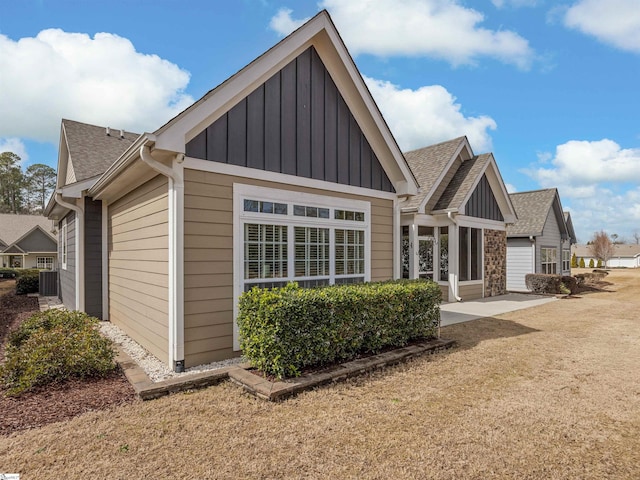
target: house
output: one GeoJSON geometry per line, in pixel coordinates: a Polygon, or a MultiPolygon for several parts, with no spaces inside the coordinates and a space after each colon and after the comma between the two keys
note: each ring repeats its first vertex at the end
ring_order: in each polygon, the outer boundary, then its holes
{"type": "MultiPolygon", "coordinates": [[[[613,254],[607,262],[606,267],[611,268],[640,268],[640,244],[613,244],[613,254]]],[[[590,250],[590,245],[574,245],[572,248],[572,254],[575,254],[577,259],[584,259],[585,266],[589,266],[591,259],[596,266],[598,261],[590,250]]]]}
{"type": "Polygon", "coordinates": [[[94,200],[85,193],[116,159],[137,139],[139,135],[124,131],[107,129],[74,121],[63,119],[61,125],[60,145],[58,161],[56,190],[49,202],[44,213],[57,222],[58,237],[59,279],[59,296],[67,308],[81,310],[99,318],[103,318],[102,307],[103,273],[102,269],[103,261],[103,231],[101,203],[94,200]]]}
{"type": "Polygon", "coordinates": [[[431,278],[441,285],[444,299],[450,301],[468,300],[504,294],[506,289],[506,225],[516,220],[515,212],[494,158],[492,154],[475,155],[466,137],[461,137],[446,142],[405,153],[406,158],[420,185],[420,191],[401,205],[402,242],[403,246],[403,278],[431,278]]]}
{"type": "Polygon", "coordinates": [[[533,273],[571,275],[571,246],[577,242],[569,212],[563,211],[557,189],[551,188],[509,194],[518,218],[516,222],[507,226],[507,289],[511,291],[528,291],[525,282],[525,275],[533,273]]]}
{"type": "Polygon", "coordinates": [[[51,231],[51,223],[46,217],[39,215],[0,214],[0,267],[13,268],[33,268],[54,270],[57,265],[57,242],[51,231]]]}
{"type": "Polygon", "coordinates": [[[57,191],[45,212],[58,223],[65,261],[60,271],[63,302],[72,308],[95,309],[101,318],[110,320],[162,361],[177,370],[239,355],[236,303],[241,293],[251,288],[279,286],[293,280],[306,287],[321,285],[433,276],[441,285],[446,299],[473,298],[501,293],[506,288],[506,223],[516,216],[492,155],[474,155],[465,137],[457,138],[449,147],[435,146],[403,155],[326,11],[322,12],[153,133],[134,134],[67,121],[62,122],[57,191]],[[432,266],[437,251],[437,269],[432,266]]]}

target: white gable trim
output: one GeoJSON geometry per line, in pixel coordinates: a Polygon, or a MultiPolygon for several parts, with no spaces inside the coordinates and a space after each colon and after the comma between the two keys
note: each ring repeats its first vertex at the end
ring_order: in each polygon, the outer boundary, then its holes
{"type": "Polygon", "coordinates": [[[314,46],[380,162],[385,172],[399,195],[412,195],[417,193],[418,187],[414,177],[386,123],[340,37],[327,12],[323,11],[279,43],[169,122],[157,131],[156,148],[185,154],[185,144],[192,139],[263,83],[293,60],[310,46],[314,46]]]}
{"type": "Polygon", "coordinates": [[[462,156],[461,161],[463,162],[473,157],[473,152],[467,138],[465,136],[456,150],[440,174],[430,190],[425,196],[423,200],[416,210],[421,214],[426,214],[425,208],[434,193],[444,180],[444,178],[458,158],[462,156]],[[462,154],[466,151],[466,155],[462,154]]]}

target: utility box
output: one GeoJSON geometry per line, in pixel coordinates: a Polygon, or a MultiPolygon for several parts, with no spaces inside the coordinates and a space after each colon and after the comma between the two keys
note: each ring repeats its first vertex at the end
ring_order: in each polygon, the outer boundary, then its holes
{"type": "Polygon", "coordinates": [[[39,271],[39,296],[58,296],[58,271],[39,271]]]}

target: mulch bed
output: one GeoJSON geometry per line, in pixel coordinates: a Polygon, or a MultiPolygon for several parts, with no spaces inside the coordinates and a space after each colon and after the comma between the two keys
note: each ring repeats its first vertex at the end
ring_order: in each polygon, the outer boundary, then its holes
{"type": "MultiPolygon", "coordinates": [[[[86,412],[105,409],[114,406],[134,402],[137,398],[133,389],[119,369],[110,376],[105,378],[71,380],[59,385],[50,386],[15,397],[7,397],[0,389],[0,435],[7,435],[16,431],[40,427],[44,425],[69,419],[86,412]]],[[[0,361],[4,360],[5,346],[8,334],[39,309],[37,298],[16,295],[12,291],[0,297],[0,361]]]]}

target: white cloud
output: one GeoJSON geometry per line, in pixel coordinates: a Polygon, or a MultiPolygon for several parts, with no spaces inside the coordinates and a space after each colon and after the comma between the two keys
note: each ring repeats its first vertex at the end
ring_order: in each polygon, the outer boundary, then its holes
{"type": "Polygon", "coordinates": [[[58,143],[61,117],[136,131],[154,130],[192,103],[193,99],[183,92],[189,81],[189,74],[174,64],[155,55],[139,53],[128,39],[110,33],[98,33],[93,37],[80,33],[68,33],[58,29],[48,29],[40,32],[35,38],[29,37],[14,41],[0,33],[0,70],[3,76],[3,85],[0,91],[0,136],[27,138],[58,143]]]}
{"type": "Polygon", "coordinates": [[[491,0],[493,5],[497,8],[502,8],[506,6],[515,8],[522,7],[532,7],[537,5],[538,1],[536,0],[491,0]]]}
{"type": "Polygon", "coordinates": [[[513,185],[509,183],[505,183],[505,188],[506,188],[508,193],[513,193],[517,192],[517,188],[513,185]]]}
{"type": "Polygon", "coordinates": [[[496,129],[496,122],[488,116],[472,117],[465,117],[461,111],[461,106],[451,94],[443,87],[438,85],[421,87],[415,90],[402,88],[387,81],[373,79],[365,76],[364,79],[399,145],[404,152],[464,135],[468,137],[473,149],[479,152],[491,150],[491,138],[488,131],[496,129]]]}
{"type": "MultiPolygon", "coordinates": [[[[394,0],[322,0],[318,6],[328,9],[350,52],[354,55],[365,53],[383,57],[398,56],[427,56],[445,60],[455,66],[475,64],[479,57],[490,57],[526,70],[530,67],[534,57],[534,52],[527,40],[516,33],[508,30],[491,30],[480,26],[484,20],[484,15],[476,10],[462,6],[455,0],[405,0],[401,2],[394,0]]],[[[301,21],[293,19],[291,10],[280,10],[272,20],[271,27],[283,36],[290,33],[301,21]]]]}
{"type": "Polygon", "coordinates": [[[623,149],[614,141],[607,139],[596,141],[570,141],[556,147],[555,155],[541,155],[545,161],[522,171],[546,188],[557,187],[563,202],[563,206],[571,206],[573,222],[581,242],[586,242],[594,231],[603,229],[610,233],[616,233],[622,236],[630,237],[631,232],[638,227],[640,220],[640,148],[623,149]]]}
{"type": "Polygon", "coordinates": [[[11,152],[19,156],[23,164],[28,161],[29,157],[26,147],[22,141],[18,138],[0,138],[0,153],[7,152],[11,152]]]}
{"type": "Polygon", "coordinates": [[[565,26],[578,30],[588,35],[592,35],[601,41],[623,50],[640,53],[640,6],[637,0],[579,0],[566,10],[564,17],[565,26]]]}
{"type": "Polygon", "coordinates": [[[298,28],[310,19],[310,17],[302,18],[304,19],[294,20],[291,15],[293,11],[287,8],[281,8],[275,16],[271,20],[269,25],[271,29],[283,35],[287,35],[298,28]]]}

